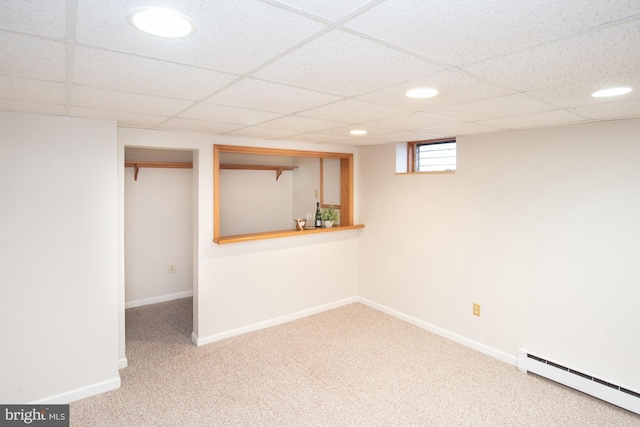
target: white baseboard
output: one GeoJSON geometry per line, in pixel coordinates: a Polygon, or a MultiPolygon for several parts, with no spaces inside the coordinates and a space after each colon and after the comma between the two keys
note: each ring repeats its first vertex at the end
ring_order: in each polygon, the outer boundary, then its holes
{"type": "Polygon", "coordinates": [[[358,297],[352,297],[304,310],[287,315],[268,320],[225,332],[201,338],[192,333],[192,340],[197,346],[201,346],[228,338],[263,329],[295,320],[343,306],[358,302],[358,297]]]}
{"type": "Polygon", "coordinates": [[[29,403],[31,404],[68,404],[75,401],[120,388],[121,384],[120,376],[118,377],[92,385],[73,390],[29,403]]]}
{"type": "Polygon", "coordinates": [[[428,323],[390,308],[361,297],[357,297],[357,301],[365,305],[409,323],[470,348],[514,366],[517,366],[518,359],[516,355],[511,355],[473,340],[428,323]]]}
{"type": "Polygon", "coordinates": [[[127,367],[128,365],[128,360],[126,357],[124,358],[119,359],[118,364],[118,369],[123,369],[127,367]]]}
{"type": "Polygon", "coordinates": [[[183,292],[161,296],[145,299],[127,302],[125,304],[125,309],[142,306],[163,302],[190,297],[194,296],[193,295],[193,291],[187,291],[183,292]]]}

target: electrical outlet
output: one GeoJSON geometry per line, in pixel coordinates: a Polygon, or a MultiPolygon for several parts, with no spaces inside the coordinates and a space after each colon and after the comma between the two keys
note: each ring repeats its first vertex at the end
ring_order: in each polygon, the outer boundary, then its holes
{"type": "Polygon", "coordinates": [[[175,273],[176,271],[176,266],[174,265],[169,265],[168,269],[170,274],[175,273]]]}
{"type": "Polygon", "coordinates": [[[480,314],[480,305],[474,303],[473,306],[473,315],[478,316],[479,318],[480,314]]]}
{"type": "Polygon", "coordinates": [[[318,196],[318,190],[315,190],[314,192],[315,198],[318,198],[319,194],[318,196]]]}

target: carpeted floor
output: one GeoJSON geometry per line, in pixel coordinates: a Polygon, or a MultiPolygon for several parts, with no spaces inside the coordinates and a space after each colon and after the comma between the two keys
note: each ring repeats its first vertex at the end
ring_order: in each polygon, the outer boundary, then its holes
{"type": "Polygon", "coordinates": [[[121,389],[71,403],[71,426],[564,426],[640,426],[640,416],[535,376],[522,374],[516,368],[360,304],[354,304],[260,331],[228,339],[198,348],[189,340],[192,329],[192,300],[188,298],[126,310],[127,355],[129,366],[121,371],[122,385],[121,389]]]}

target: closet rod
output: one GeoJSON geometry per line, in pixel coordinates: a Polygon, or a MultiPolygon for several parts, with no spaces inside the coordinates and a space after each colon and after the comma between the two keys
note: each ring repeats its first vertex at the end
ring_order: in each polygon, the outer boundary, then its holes
{"type": "Polygon", "coordinates": [[[134,176],[134,180],[138,181],[137,180],[139,169],[144,167],[151,168],[178,168],[193,169],[193,163],[169,162],[147,162],[125,161],[125,167],[135,167],[134,176]]]}

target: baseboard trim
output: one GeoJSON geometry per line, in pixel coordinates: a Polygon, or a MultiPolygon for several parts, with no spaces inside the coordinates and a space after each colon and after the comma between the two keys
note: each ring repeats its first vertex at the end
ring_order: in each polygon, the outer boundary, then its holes
{"type": "Polygon", "coordinates": [[[120,376],[92,385],[56,395],[43,399],[32,402],[29,404],[68,404],[72,402],[120,388],[121,384],[120,376]]]}
{"type": "Polygon", "coordinates": [[[287,315],[282,316],[225,332],[200,338],[193,332],[191,337],[196,346],[201,346],[232,337],[256,331],[306,317],[312,315],[358,302],[358,297],[352,297],[300,311],[287,315]]]}
{"type": "Polygon", "coordinates": [[[118,369],[123,369],[127,367],[128,365],[128,360],[126,357],[124,358],[119,359],[118,364],[118,369]]]}
{"type": "Polygon", "coordinates": [[[170,301],[172,300],[185,298],[193,296],[193,291],[186,291],[183,292],[167,295],[145,299],[127,302],[125,304],[125,309],[131,308],[164,302],[170,301]]]}
{"type": "Polygon", "coordinates": [[[398,311],[372,301],[361,297],[357,297],[357,301],[365,305],[382,312],[419,327],[433,333],[470,348],[497,359],[509,364],[516,367],[518,363],[517,355],[511,355],[478,342],[423,321],[398,311]]]}

